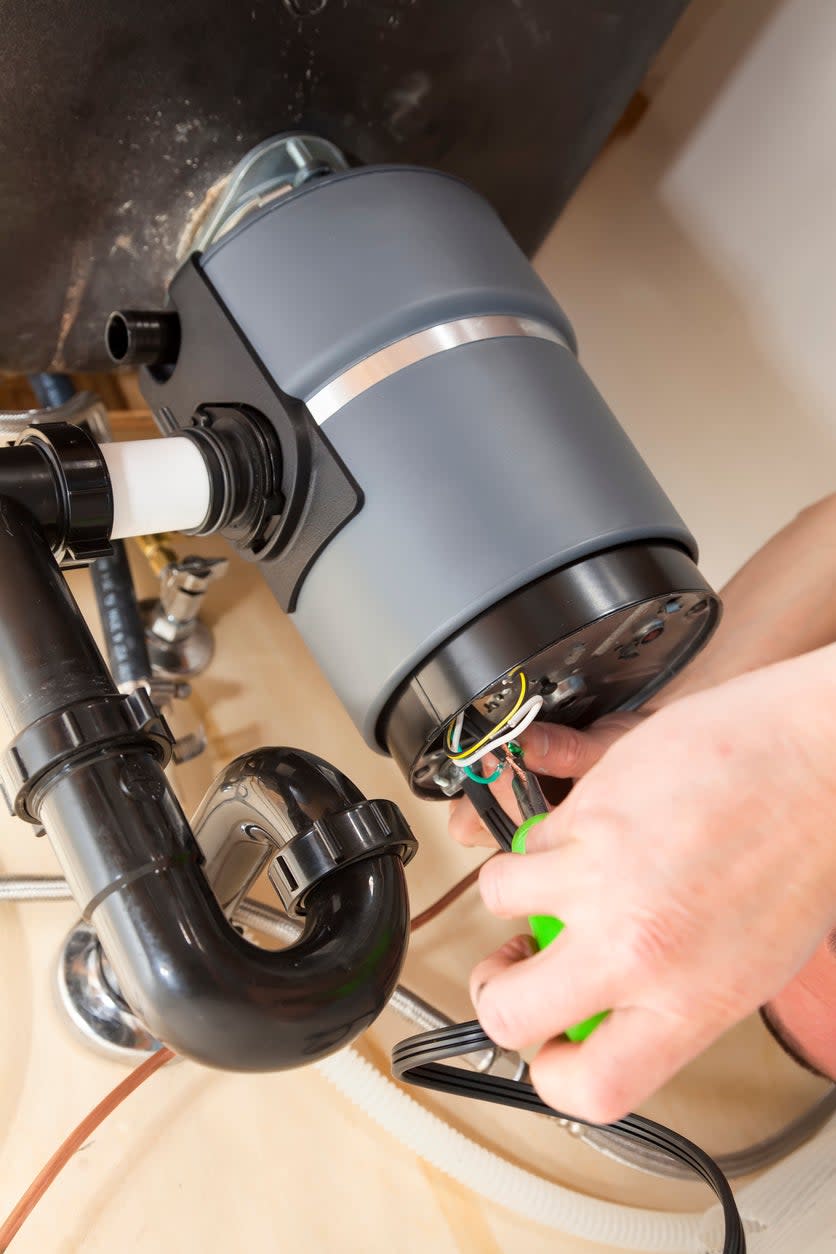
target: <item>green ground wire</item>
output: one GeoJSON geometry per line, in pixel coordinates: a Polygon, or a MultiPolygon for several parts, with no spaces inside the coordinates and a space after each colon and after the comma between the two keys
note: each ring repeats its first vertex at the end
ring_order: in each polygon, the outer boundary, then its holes
{"type": "Polygon", "coordinates": [[[465,765],[462,769],[467,777],[478,784],[489,785],[497,781],[500,777],[504,769],[504,765],[502,762],[491,775],[486,777],[476,773],[469,767],[465,765]]]}

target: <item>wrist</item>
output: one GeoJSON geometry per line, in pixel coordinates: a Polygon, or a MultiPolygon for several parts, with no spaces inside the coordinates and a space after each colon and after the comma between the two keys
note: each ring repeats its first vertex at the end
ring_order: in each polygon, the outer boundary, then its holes
{"type": "MultiPolygon", "coordinates": [[[[836,643],[767,668],[766,674],[774,677],[776,684],[775,694],[783,709],[787,738],[802,751],[804,761],[808,763],[831,801],[836,801],[836,677],[836,643]]],[[[822,824],[829,827],[828,816],[822,813],[822,824]]],[[[836,840],[833,845],[836,852],[836,840]]]]}

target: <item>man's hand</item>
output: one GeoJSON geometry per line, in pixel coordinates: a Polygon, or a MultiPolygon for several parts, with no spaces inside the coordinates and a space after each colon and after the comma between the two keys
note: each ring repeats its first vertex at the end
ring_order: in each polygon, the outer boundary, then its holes
{"type": "MultiPolygon", "coordinates": [[[[643,715],[623,712],[604,716],[585,732],[559,725],[537,723],[520,738],[525,751],[525,765],[535,773],[556,778],[577,780],[586,774],[600,759],[608,748],[643,721],[643,715]]],[[[460,796],[450,804],[449,833],[462,845],[496,848],[496,842],[466,798],[460,796]]],[[[491,790],[508,814],[520,821],[520,815],[512,792],[510,772],[506,770],[491,790]]],[[[495,759],[487,758],[489,772],[495,765],[495,759]]]]}
{"type": "MultiPolygon", "coordinates": [[[[564,804],[529,834],[527,856],[504,855],[491,860],[480,876],[486,906],[502,918],[554,913],[567,922],[566,930],[547,950],[533,956],[524,942],[514,943],[475,969],[471,986],[480,1022],[496,1043],[515,1050],[544,1042],[532,1065],[532,1080],[545,1101],[562,1110],[599,1122],[611,1122],[639,1103],[729,1027],[774,995],[800,970],[836,920],[836,843],[833,832],[836,773],[833,768],[836,697],[836,646],[831,646],[685,698],[625,731],[624,715],[603,721],[588,733],[534,729],[525,746],[530,767],[582,778],[564,804]],[[584,1044],[574,1045],[555,1039],[569,1026],[605,1008],[613,1013],[584,1044]]],[[[454,822],[472,843],[477,830],[460,807],[454,822]]]]}

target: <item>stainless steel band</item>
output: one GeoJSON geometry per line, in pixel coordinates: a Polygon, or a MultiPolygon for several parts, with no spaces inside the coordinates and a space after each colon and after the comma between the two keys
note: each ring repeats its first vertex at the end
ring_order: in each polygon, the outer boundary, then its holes
{"type": "Polygon", "coordinates": [[[538,320],[507,315],[487,315],[462,318],[425,329],[386,346],[353,366],[323,387],[307,400],[307,407],[317,423],[321,425],[349,403],[372,387],[407,367],[443,352],[472,343],[506,337],[525,337],[546,340],[571,351],[567,340],[551,326],[538,320]]]}

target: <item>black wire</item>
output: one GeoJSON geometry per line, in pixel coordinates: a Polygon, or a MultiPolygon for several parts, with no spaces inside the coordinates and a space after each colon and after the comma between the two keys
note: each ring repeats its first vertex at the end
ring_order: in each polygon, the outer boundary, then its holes
{"type": "MultiPolygon", "coordinates": [[[[415,1035],[399,1043],[392,1052],[392,1069],[396,1078],[410,1084],[444,1093],[498,1104],[592,1127],[599,1126],[573,1116],[564,1115],[545,1104],[529,1083],[475,1072],[443,1064],[446,1059],[461,1057],[475,1051],[493,1048],[494,1044],[475,1020],[463,1024],[415,1035]]],[[[710,1186],[720,1201],[725,1223],[723,1254],[746,1254],[746,1240],[742,1222],[730,1185],[723,1172],[705,1151],[678,1133],[642,1116],[631,1114],[605,1127],[624,1139],[642,1142],[666,1153],[676,1161],[684,1164],[710,1186]]]]}

